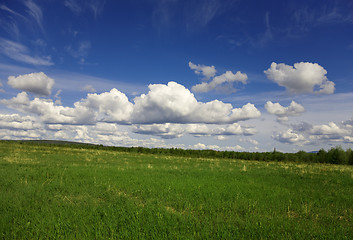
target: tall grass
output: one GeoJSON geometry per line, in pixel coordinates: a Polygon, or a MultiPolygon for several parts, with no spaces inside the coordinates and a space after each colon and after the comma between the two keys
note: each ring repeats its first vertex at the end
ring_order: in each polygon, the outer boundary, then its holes
{"type": "Polygon", "coordinates": [[[337,239],[353,239],[353,166],[315,164],[304,164],[248,161],[229,159],[192,158],[117,152],[105,150],[70,148],[66,146],[57,146],[0,142],[0,238],[5,239],[183,239],[337,239]]]}

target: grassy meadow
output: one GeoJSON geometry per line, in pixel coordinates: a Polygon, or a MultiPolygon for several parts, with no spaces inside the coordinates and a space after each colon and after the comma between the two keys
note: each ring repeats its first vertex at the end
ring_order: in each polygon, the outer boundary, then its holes
{"type": "Polygon", "coordinates": [[[353,239],[353,166],[341,165],[249,161],[229,159],[192,158],[135,153],[127,153],[102,149],[74,148],[64,145],[37,144],[0,141],[0,239],[7,239],[353,239]]]}

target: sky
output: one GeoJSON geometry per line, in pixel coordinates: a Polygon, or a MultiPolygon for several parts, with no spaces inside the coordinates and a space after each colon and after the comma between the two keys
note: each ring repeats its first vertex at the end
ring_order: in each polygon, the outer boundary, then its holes
{"type": "Polygon", "coordinates": [[[242,151],[259,152],[276,150],[284,152],[313,151],[341,146],[345,149],[353,147],[353,2],[349,0],[299,0],[291,1],[269,0],[128,0],[0,0],[0,139],[44,139],[74,141],[115,146],[138,146],[155,148],[211,149],[223,151],[242,151]]]}

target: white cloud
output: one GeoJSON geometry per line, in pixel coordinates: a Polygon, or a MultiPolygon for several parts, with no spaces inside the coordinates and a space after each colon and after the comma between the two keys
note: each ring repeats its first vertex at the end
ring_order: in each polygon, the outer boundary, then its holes
{"type": "Polygon", "coordinates": [[[244,151],[245,149],[245,148],[239,145],[235,145],[237,146],[232,146],[222,147],[218,150],[225,151],[244,151]]]}
{"type": "Polygon", "coordinates": [[[183,126],[179,124],[175,124],[165,123],[166,124],[162,124],[142,125],[134,125],[132,129],[134,133],[142,134],[159,136],[165,139],[177,138],[182,136],[183,135],[185,131],[184,126],[183,126]]]}
{"type": "Polygon", "coordinates": [[[23,140],[40,139],[42,135],[44,134],[37,130],[14,130],[4,129],[0,129],[0,139],[7,140],[23,140]]]}
{"type": "Polygon", "coordinates": [[[0,103],[5,105],[11,108],[25,113],[34,114],[40,117],[41,121],[45,123],[52,123],[75,124],[88,124],[93,122],[95,116],[94,113],[89,112],[89,109],[83,109],[82,107],[78,106],[76,110],[72,108],[60,106],[55,105],[51,99],[34,98],[34,100],[30,100],[26,92],[21,92],[15,97],[11,99],[4,99],[0,100],[0,103]],[[75,114],[68,114],[73,112],[75,112],[75,114]]]}
{"type": "Polygon", "coordinates": [[[125,94],[120,92],[115,88],[110,91],[99,94],[88,94],[86,98],[74,103],[74,107],[65,107],[54,104],[52,99],[48,99],[36,98],[31,101],[25,92],[19,93],[15,98],[0,100],[0,103],[14,109],[39,115],[44,122],[49,123],[84,124],[91,124],[97,121],[112,122],[127,124],[148,124],[179,123],[183,124],[194,123],[223,124],[229,124],[254,118],[258,118],[261,114],[254,105],[249,103],[240,108],[233,108],[231,104],[227,104],[217,100],[205,103],[198,102],[190,91],[183,86],[171,81],[166,85],[157,84],[149,86],[150,90],[147,95],[144,94],[134,99],[135,104],[131,104],[125,94]]]}
{"type": "Polygon", "coordinates": [[[197,92],[208,92],[216,89],[219,90],[223,90],[230,91],[234,92],[235,90],[232,85],[235,82],[240,82],[246,84],[247,79],[247,75],[238,71],[235,75],[232,71],[227,71],[223,74],[215,77],[216,71],[214,66],[197,65],[191,62],[189,62],[190,69],[194,70],[196,74],[204,76],[203,82],[192,87],[192,91],[197,92]],[[208,83],[207,81],[211,79],[208,83]]]}
{"type": "Polygon", "coordinates": [[[242,126],[237,123],[225,125],[224,126],[200,124],[182,124],[166,123],[164,124],[153,124],[133,125],[132,130],[134,133],[159,136],[166,139],[177,138],[182,136],[186,134],[189,134],[196,137],[213,136],[224,139],[228,136],[241,135],[253,135],[258,132],[252,127],[242,126]]]}
{"type": "Polygon", "coordinates": [[[231,146],[221,147],[217,145],[206,145],[202,143],[198,143],[196,144],[188,147],[188,149],[204,150],[207,149],[218,151],[243,151],[246,150],[242,147],[238,145],[234,146],[231,146]]]}
{"type": "Polygon", "coordinates": [[[42,24],[43,14],[41,8],[35,3],[31,0],[28,0],[24,2],[27,8],[28,8],[27,12],[36,22],[43,32],[44,32],[44,30],[42,24]]]}
{"type": "Polygon", "coordinates": [[[245,127],[237,123],[233,123],[233,124],[228,125],[224,128],[220,127],[221,128],[217,128],[212,131],[212,135],[252,135],[256,134],[257,131],[252,127],[245,126],[245,127]]]}
{"type": "Polygon", "coordinates": [[[88,1],[88,7],[92,12],[94,16],[94,18],[97,18],[98,14],[99,16],[103,10],[105,3],[105,1],[99,0],[90,0],[92,1],[88,1]]]}
{"type": "Polygon", "coordinates": [[[353,143],[353,137],[351,136],[344,136],[344,142],[349,143],[353,143]]]}
{"type": "Polygon", "coordinates": [[[314,125],[310,131],[311,134],[316,135],[336,137],[336,136],[340,137],[345,135],[349,135],[350,133],[350,131],[346,129],[340,127],[333,122],[329,122],[331,123],[320,125],[314,125]]]}
{"type": "Polygon", "coordinates": [[[203,75],[205,80],[209,80],[211,78],[215,76],[216,72],[216,70],[214,66],[210,66],[200,65],[201,64],[196,65],[191,62],[189,62],[189,65],[190,69],[195,70],[195,73],[199,75],[203,75]]]}
{"type": "Polygon", "coordinates": [[[306,93],[325,94],[331,94],[335,91],[334,83],[328,80],[326,76],[327,72],[323,67],[316,63],[302,62],[294,64],[294,67],[282,63],[278,64],[273,62],[268,70],[264,71],[268,79],[269,79],[275,82],[279,85],[285,87],[289,93],[298,94],[306,93]]]}
{"type": "Polygon", "coordinates": [[[206,149],[206,145],[201,143],[198,143],[194,145],[189,148],[195,149],[199,149],[202,150],[206,149]]]}
{"type": "Polygon", "coordinates": [[[292,101],[290,105],[288,107],[284,107],[282,106],[278,103],[272,103],[271,101],[267,101],[265,105],[265,109],[266,109],[268,113],[272,114],[277,116],[277,120],[280,121],[286,121],[288,120],[288,116],[295,116],[305,111],[304,107],[294,101],[292,101]]]}
{"type": "Polygon", "coordinates": [[[129,121],[133,106],[128,100],[125,94],[122,93],[115,89],[110,90],[112,91],[99,94],[88,94],[87,98],[74,103],[74,108],[60,106],[56,105],[51,99],[35,98],[31,101],[25,92],[20,93],[14,98],[7,100],[6,99],[0,100],[1,103],[11,108],[21,111],[39,115],[42,121],[46,123],[77,124],[93,124],[98,121],[111,122],[126,123],[129,121]]]}
{"type": "Polygon", "coordinates": [[[342,123],[346,128],[353,129],[353,118],[348,120],[342,122],[342,123]]]}
{"type": "Polygon", "coordinates": [[[96,92],[96,90],[92,85],[86,84],[85,86],[81,88],[82,91],[91,92],[96,92]]]}
{"type": "Polygon", "coordinates": [[[187,133],[197,137],[205,136],[209,136],[210,135],[212,131],[208,126],[209,125],[203,124],[188,124],[186,127],[186,131],[187,133]]]}
{"type": "Polygon", "coordinates": [[[45,66],[49,66],[53,65],[53,63],[50,56],[33,56],[33,54],[29,51],[27,47],[21,44],[8,40],[1,38],[0,39],[0,53],[16,61],[34,65],[45,66]]]}
{"type": "MultiPolygon", "coordinates": [[[[60,98],[61,89],[51,98],[33,97],[26,92],[19,93],[13,98],[0,100],[0,104],[29,115],[23,119],[19,115],[9,116],[0,116],[0,127],[9,130],[1,135],[8,137],[9,131],[31,131],[30,136],[34,138],[44,138],[73,140],[94,143],[109,143],[109,141],[120,144],[125,141],[124,145],[132,146],[137,145],[152,146],[153,143],[129,138],[127,134],[120,134],[117,124],[125,125],[134,133],[157,136],[166,139],[175,138],[187,135],[198,136],[215,136],[221,139],[236,135],[252,135],[256,133],[255,127],[241,126],[236,122],[258,117],[261,115],[254,105],[249,103],[240,108],[234,108],[229,104],[216,100],[204,103],[198,102],[192,93],[183,86],[174,82],[170,82],[166,85],[160,84],[150,85],[148,93],[135,98],[134,103],[130,102],[126,95],[114,88],[110,91],[99,94],[88,92],[87,97],[75,102],[72,107],[62,106],[60,98]]],[[[50,94],[53,82],[43,73],[34,73],[17,77],[9,76],[9,84],[16,88],[42,94],[50,94]],[[41,90],[38,86],[44,86],[41,90]]],[[[156,141],[157,146],[164,146],[161,141],[156,141]]],[[[12,133],[22,136],[25,132],[12,133]]]]}
{"type": "Polygon", "coordinates": [[[220,141],[224,141],[228,140],[228,137],[226,136],[220,135],[215,138],[220,141]]]}
{"type": "Polygon", "coordinates": [[[150,92],[146,95],[144,94],[134,99],[135,104],[132,116],[132,122],[135,123],[195,123],[216,123],[220,124],[225,123],[233,123],[239,121],[260,117],[260,113],[253,104],[248,103],[241,108],[233,108],[231,104],[227,104],[217,100],[205,103],[198,102],[190,91],[183,86],[174,82],[169,82],[168,85],[157,84],[149,85],[150,92]]]}
{"type": "Polygon", "coordinates": [[[17,12],[15,11],[14,11],[6,6],[7,5],[1,4],[0,6],[0,10],[1,9],[3,10],[11,13],[24,19],[26,18],[17,12]]]}
{"type": "Polygon", "coordinates": [[[25,91],[35,93],[35,94],[47,96],[51,94],[51,91],[54,84],[54,80],[46,75],[42,72],[38,73],[33,73],[24,75],[20,75],[17,77],[13,76],[9,76],[8,79],[8,84],[14,88],[25,91]]]}
{"type": "Polygon", "coordinates": [[[99,0],[93,0],[83,1],[83,4],[80,3],[76,0],[65,0],[64,5],[70,9],[74,14],[78,15],[85,11],[86,9],[92,12],[92,13],[95,19],[99,15],[100,15],[103,10],[105,3],[105,1],[99,0]]]}
{"type": "Polygon", "coordinates": [[[298,125],[292,125],[294,129],[289,129],[284,132],[278,133],[272,137],[276,140],[280,142],[289,143],[293,143],[299,145],[307,144],[322,145],[323,143],[338,142],[347,142],[349,143],[353,133],[352,129],[349,125],[341,124],[343,125],[338,125],[333,122],[329,122],[328,124],[312,125],[307,123],[303,123],[298,125]]]}
{"type": "Polygon", "coordinates": [[[82,41],[78,44],[77,48],[73,48],[72,46],[66,46],[66,50],[71,56],[75,58],[79,58],[81,59],[87,56],[90,49],[91,49],[91,45],[90,41],[82,41]]]}
{"type": "MultiPolygon", "coordinates": [[[[10,18],[6,19],[0,19],[0,24],[2,29],[6,31],[8,34],[12,36],[12,38],[19,39],[20,33],[20,31],[17,23],[14,19],[10,18]]],[[[0,8],[1,10],[1,5],[0,8]]]]}
{"type": "Polygon", "coordinates": [[[259,145],[259,142],[257,140],[249,138],[243,138],[239,140],[242,142],[248,142],[254,145],[259,145]]]}
{"type": "Polygon", "coordinates": [[[111,122],[128,123],[130,119],[133,109],[133,104],[128,100],[127,96],[123,93],[114,88],[110,92],[106,92],[99,94],[93,93],[95,94],[88,94],[87,99],[80,101],[82,102],[77,103],[77,107],[83,106],[98,112],[98,120],[101,121],[111,122]]]}
{"type": "Polygon", "coordinates": [[[21,116],[17,114],[0,114],[0,128],[3,129],[10,129],[31,130],[40,128],[42,125],[38,123],[34,117],[26,116],[21,116]]]}
{"type": "Polygon", "coordinates": [[[286,130],[288,131],[277,133],[271,137],[278,141],[283,143],[287,143],[299,145],[302,145],[308,141],[306,139],[302,134],[296,133],[291,129],[286,130]]]}
{"type": "Polygon", "coordinates": [[[72,12],[78,15],[79,14],[83,11],[82,6],[74,0],[65,0],[64,5],[69,8],[72,12]]]}

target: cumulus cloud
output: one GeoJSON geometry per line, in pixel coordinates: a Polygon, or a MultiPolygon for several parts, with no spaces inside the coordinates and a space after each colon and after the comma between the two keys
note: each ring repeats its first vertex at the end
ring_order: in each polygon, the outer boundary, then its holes
{"type": "Polygon", "coordinates": [[[239,121],[260,117],[261,114],[254,105],[249,103],[240,108],[233,108],[231,104],[227,104],[217,100],[205,103],[198,102],[192,93],[183,86],[174,82],[169,82],[168,85],[157,84],[149,85],[150,90],[147,95],[144,94],[134,99],[135,104],[132,116],[132,122],[135,123],[195,123],[216,123],[220,124],[225,123],[233,123],[239,121]]]}
{"type": "Polygon", "coordinates": [[[352,137],[353,132],[351,127],[343,123],[339,125],[333,122],[329,122],[328,124],[312,125],[307,123],[303,123],[291,126],[294,128],[288,130],[284,132],[278,133],[272,136],[276,140],[280,142],[297,144],[298,145],[302,145],[303,143],[308,144],[315,144],[319,145],[323,141],[328,142],[332,141],[333,142],[349,142],[352,137]]]}
{"type": "Polygon", "coordinates": [[[238,145],[234,146],[231,146],[221,147],[217,145],[206,145],[202,143],[197,143],[197,144],[189,146],[188,148],[190,149],[203,150],[208,149],[218,151],[243,151],[246,150],[242,147],[238,145]]]}
{"type": "Polygon", "coordinates": [[[206,136],[216,136],[221,138],[225,138],[226,136],[241,135],[247,136],[256,134],[257,132],[255,128],[250,126],[243,126],[237,123],[232,123],[234,124],[221,125],[217,125],[195,124],[187,124],[185,131],[187,133],[197,137],[206,136]]]}
{"type": "Polygon", "coordinates": [[[244,135],[248,136],[249,135],[253,135],[257,133],[256,129],[252,127],[246,126],[241,126],[241,125],[237,123],[234,123],[229,125],[224,128],[220,127],[213,130],[212,135],[244,135]]]}
{"type": "Polygon", "coordinates": [[[252,127],[246,126],[242,126],[237,123],[222,126],[218,126],[203,124],[178,124],[167,123],[163,124],[155,124],[133,125],[132,132],[140,134],[153,135],[161,137],[166,139],[177,138],[187,134],[197,137],[208,136],[215,136],[220,139],[225,140],[226,136],[243,135],[247,136],[256,134],[258,132],[252,127]]]}
{"type": "Polygon", "coordinates": [[[19,140],[39,139],[44,136],[45,136],[46,132],[43,125],[36,117],[28,116],[22,116],[18,114],[0,114],[0,139],[11,140],[16,140],[21,139],[19,140]]]}
{"type": "Polygon", "coordinates": [[[133,132],[136,133],[140,134],[153,135],[161,137],[165,139],[168,139],[180,137],[185,133],[185,130],[183,126],[179,124],[175,124],[166,123],[164,124],[141,125],[134,125],[132,129],[133,132]]]}
{"type": "Polygon", "coordinates": [[[43,122],[48,123],[75,124],[93,124],[99,121],[108,122],[126,123],[129,121],[133,106],[125,95],[114,88],[109,92],[105,92],[101,94],[88,94],[86,98],[74,103],[74,108],[57,105],[50,99],[36,98],[30,100],[26,92],[19,93],[17,96],[11,99],[6,99],[0,100],[0,103],[4,104],[9,107],[20,111],[35,114],[39,116],[43,122]]]}
{"type": "Polygon", "coordinates": [[[353,118],[345,121],[342,121],[342,124],[346,127],[352,129],[353,129],[353,118]]]}
{"type": "Polygon", "coordinates": [[[9,76],[8,79],[8,84],[14,88],[28,92],[34,93],[40,95],[47,96],[51,94],[51,91],[54,84],[54,80],[42,72],[38,72],[40,73],[34,73],[22,75],[16,76],[18,77],[13,76],[9,76]]]}
{"type": "Polygon", "coordinates": [[[191,62],[189,62],[189,66],[192,71],[193,69],[195,73],[199,75],[203,75],[205,80],[209,80],[211,78],[215,76],[216,72],[215,66],[211,66],[199,65],[201,64],[196,65],[191,62]]]}
{"type": "Polygon", "coordinates": [[[320,125],[314,125],[310,131],[311,134],[313,135],[320,136],[326,138],[340,138],[343,136],[348,135],[352,132],[348,130],[341,127],[340,127],[333,122],[329,122],[331,123],[320,125]]]}
{"type": "Polygon", "coordinates": [[[302,134],[296,133],[291,129],[289,129],[286,131],[277,133],[272,136],[272,138],[278,141],[283,143],[287,143],[299,145],[303,145],[303,144],[308,141],[306,139],[302,134]]]}
{"type": "Polygon", "coordinates": [[[240,82],[244,84],[246,84],[247,79],[248,79],[246,74],[242,73],[239,71],[235,74],[231,71],[227,71],[223,74],[218,76],[215,76],[216,72],[215,66],[196,65],[189,61],[189,65],[190,69],[195,70],[195,74],[200,74],[204,76],[204,82],[203,82],[192,87],[192,91],[197,92],[208,92],[217,89],[232,91],[234,92],[235,90],[232,85],[235,82],[240,82]],[[207,81],[211,79],[211,80],[212,81],[208,82],[207,81]]]}
{"type": "Polygon", "coordinates": [[[197,137],[206,136],[210,136],[212,131],[209,127],[208,125],[204,124],[188,124],[186,128],[186,131],[187,133],[197,137]]]}
{"type": "Polygon", "coordinates": [[[304,107],[294,101],[292,101],[290,105],[288,107],[284,107],[282,106],[278,103],[272,103],[271,101],[267,101],[265,105],[265,109],[266,109],[268,113],[272,114],[277,116],[277,120],[280,121],[287,121],[289,116],[295,116],[305,111],[304,107]]]}
{"type": "Polygon", "coordinates": [[[16,130],[4,129],[0,129],[0,139],[7,140],[26,140],[39,139],[45,134],[41,133],[44,131],[32,130],[16,130]]]}
{"type": "Polygon", "coordinates": [[[327,72],[323,67],[316,63],[312,63],[306,62],[295,63],[294,66],[290,66],[283,63],[278,64],[273,62],[270,68],[265,71],[267,78],[275,82],[279,85],[285,87],[288,92],[294,94],[312,93],[319,94],[332,94],[335,89],[335,84],[331,81],[328,80],[326,76],[327,72]]]}
{"type": "Polygon", "coordinates": [[[106,92],[99,94],[93,93],[95,94],[88,94],[87,99],[82,100],[74,106],[81,107],[85,107],[93,111],[98,112],[98,121],[112,122],[125,123],[129,123],[130,119],[133,109],[133,104],[128,100],[127,96],[123,93],[114,88],[110,92],[106,92]]]}
{"type": "Polygon", "coordinates": [[[94,143],[120,143],[124,141],[128,146],[165,146],[158,140],[153,140],[153,142],[134,140],[125,135],[117,128],[117,124],[128,127],[135,133],[156,136],[165,139],[177,138],[188,134],[196,137],[207,136],[214,136],[224,140],[227,136],[242,135],[252,135],[256,133],[255,127],[243,126],[236,122],[254,118],[258,118],[261,114],[254,105],[249,103],[239,108],[235,108],[230,104],[216,100],[204,103],[197,101],[193,94],[183,86],[174,82],[170,82],[166,85],[160,84],[149,85],[149,93],[135,97],[134,102],[130,102],[126,95],[114,88],[108,92],[98,93],[88,93],[87,97],[75,102],[72,107],[62,105],[59,96],[61,89],[51,98],[38,97],[29,95],[27,91],[43,95],[50,95],[54,80],[48,77],[43,73],[33,73],[17,77],[9,76],[9,85],[25,91],[18,93],[14,98],[0,100],[0,104],[28,115],[24,118],[17,114],[13,115],[0,115],[0,126],[3,130],[0,134],[1,139],[7,137],[11,134],[24,137],[27,131],[27,138],[45,138],[80,141],[94,143]]]}
{"type": "Polygon", "coordinates": [[[99,94],[88,94],[86,98],[74,103],[74,107],[66,107],[55,104],[52,99],[35,98],[31,101],[26,92],[19,93],[15,98],[0,100],[0,103],[4,104],[11,108],[39,115],[44,122],[49,123],[84,124],[91,124],[98,121],[109,122],[114,122],[126,124],[152,124],[175,123],[185,124],[192,123],[228,124],[259,117],[261,114],[254,105],[249,103],[239,108],[233,108],[232,105],[216,100],[206,103],[198,102],[190,91],[183,86],[171,81],[168,85],[157,84],[149,86],[150,90],[147,95],[144,94],[134,99],[135,104],[130,102],[125,94],[114,88],[110,92],[106,92],[99,94]]]}
{"type": "Polygon", "coordinates": [[[21,116],[18,114],[0,114],[0,128],[3,129],[7,129],[14,130],[12,129],[26,130],[30,130],[37,129],[42,127],[42,125],[38,123],[34,117],[28,116],[21,116]]]}
{"type": "MultiPolygon", "coordinates": [[[[54,123],[77,124],[86,123],[92,122],[92,116],[91,116],[83,111],[79,112],[82,113],[75,118],[75,116],[69,116],[68,114],[64,114],[65,111],[68,111],[72,108],[60,106],[55,105],[53,101],[50,99],[36,98],[30,101],[28,94],[25,92],[20,92],[17,96],[10,99],[4,99],[0,100],[0,103],[5,105],[10,108],[15,109],[21,112],[26,113],[33,114],[40,117],[41,121],[45,123],[54,123]],[[84,122],[79,121],[84,119],[84,122]]],[[[79,108],[78,113],[80,109],[79,108]]]]}
{"type": "Polygon", "coordinates": [[[248,142],[254,145],[258,145],[259,143],[257,140],[249,138],[243,138],[239,140],[241,141],[239,142],[248,142]]]}

